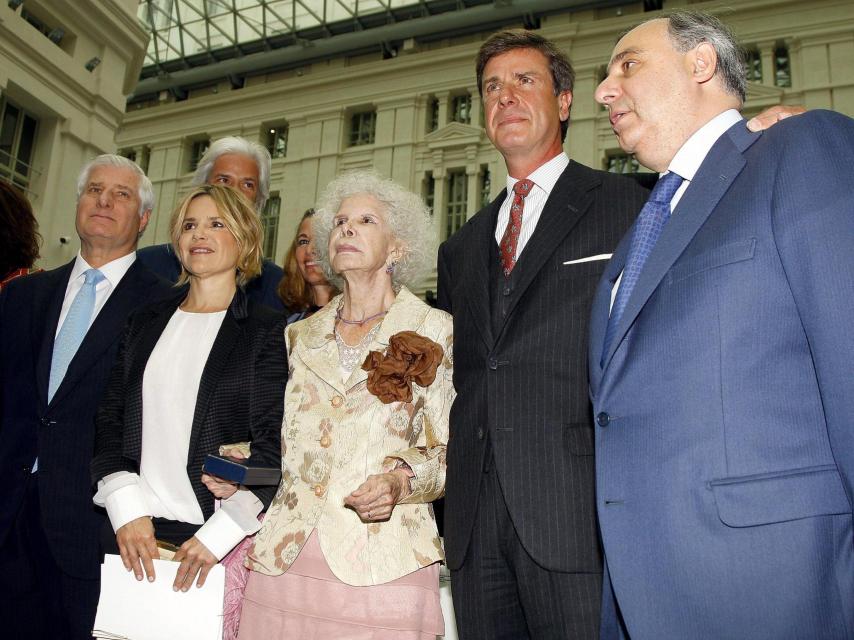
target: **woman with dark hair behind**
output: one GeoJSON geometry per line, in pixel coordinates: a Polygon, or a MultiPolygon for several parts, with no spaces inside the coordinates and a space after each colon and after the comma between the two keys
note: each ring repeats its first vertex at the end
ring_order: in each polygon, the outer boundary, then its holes
{"type": "Polygon", "coordinates": [[[37,230],[38,225],[29,202],[17,188],[0,179],[0,291],[6,283],[14,278],[28,274],[39,255],[39,248],[41,237],[37,230]]]}
{"type": "Polygon", "coordinates": [[[321,308],[339,293],[336,287],[328,282],[319,263],[317,262],[314,247],[313,217],[316,211],[312,207],[304,212],[298,229],[284,260],[284,275],[278,287],[278,293],[289,312],[287,324],[303,319],[321,308]]]}

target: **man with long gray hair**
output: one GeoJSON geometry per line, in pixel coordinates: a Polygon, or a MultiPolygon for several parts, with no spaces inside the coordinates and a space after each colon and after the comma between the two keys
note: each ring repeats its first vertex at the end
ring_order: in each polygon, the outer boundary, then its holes
{"type": "MultiPolygon", "coordinates": [[[[264,211],[270,192],[271,157],[266,148],[259,144],[240,137],[231,136],[218,139],[212,143],[199,162],[191,182],[192,187],[208,184],[219,184],[237,189],[251,202],[259,215],[264,211]]],[[[248,283],[245,290],[248,297],[275,310],[283,310],[283,304],[276,291],[283,274],[283,269],[270,260],[264,259],[261,275],[248,283]]],[[[181,272],[181,266],[170,244],[162,244],[139,249],[138,257],[148,268],[169,281],[176,282],[181,272]]]]}
{"type": "Polygon", "coordinates": [[[596,501],[605,559],[602,638],[662,638],[839,639],[854,637],[854,423],[854,336],[854,205],[850,185],[854,154],[854,120],[830,111],[811,111],[762,133],[749,132],[738,111],[745,97],[745,70],[735,38],[717,18],[702,13],[679,12],[638,25],[618,42],[595,98],[608,108],[611,124],[622,148],[662,175],[632,229],[616,250],[599,284],[591,317],[589,361],[596,430],[596,501]]]}
{"type": "Polygon", "coordinates": [[[100,155],[85,166],[78,177],[76,226],[81,248],[74,260],[59,268],[15,279],[0,294],[0,484],[3,488],[0,515],[0,603],[5,638],[90,638],[99,592],[100,553],[99,542],[106,519],[93,506],[89,467],[93,452],[95,413],[119,346],[126,319],[131,312],[147,302],[169,294],[171,287],[136,260],[136,245],[151,216],[154,195],[150,181],[135,163],[118,155],[100,155]]]}

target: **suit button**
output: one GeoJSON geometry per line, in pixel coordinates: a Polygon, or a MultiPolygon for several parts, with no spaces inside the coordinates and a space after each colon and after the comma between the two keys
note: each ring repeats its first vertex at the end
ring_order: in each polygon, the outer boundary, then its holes
{"type": "Polygon", "coordinates": [[[599,426],[604,428],[608,425],[610,421],[610,417],[608,413],[604,412],[600,412],[596,417],[596,421],[599,426]]]}
{"type": "Polygon", "coordinates": [[[481,428],[480,427],[477,431],[477,437],[479,440],[483,440],[484,436],[484,430],[481,428]]]}
{"type": "Polygon", "coordinates": [[[31,472],[31,468],[28,466],[23,466],[21,469],[22,473],[26,474],[31,472]]]}
{"type": "Polygon", "coordinates": [[[46,427],[51,425],[51,421],[44,417],[40,419],[40,423],[41,425],[46,427]]]}
{"type": "Polygon", "coordinates": [[[334,395],[331,400],[331,404],[334,408],[338,408],[342,406],[343,402],[343,398],[339,395],[334,395]]]}
{"type": "Polygon", "coordinates": [[[512,292],[512,288],[508,286],[507,286],[503,288],[502,293],[505,296],[509,296],[512,292]]]}
{"type": "Polygon", "coordinates": [[[498,368],[498,362],[496,358],[490,358],[488,362],[488,365],[491,370],[497,370],[498,368]]]}

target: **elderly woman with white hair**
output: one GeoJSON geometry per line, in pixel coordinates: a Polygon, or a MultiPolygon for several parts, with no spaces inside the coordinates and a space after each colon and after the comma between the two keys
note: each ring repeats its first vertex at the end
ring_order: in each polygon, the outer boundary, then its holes
{"type": "Polygon", "coordinates": [[[444,494],[449,412],[455,394],[452,385],[452,320],[448,314],[431,308],[405,287],[423,275],[433,259],[429,212],[418,196],[370,172],[354,172],[337,177],[325,190],[315,216],[317,249],[328,278],[343,291],[315,314],[286,328],[286,342],[291,372],[285,395],[285,418],[282,426],[283,480],[248,556],[249,575],[240,630],[240,638],[309,638],[432,639],[444,632],[438,587],[439,563],[444,556],[430,502],[444,494]]]}

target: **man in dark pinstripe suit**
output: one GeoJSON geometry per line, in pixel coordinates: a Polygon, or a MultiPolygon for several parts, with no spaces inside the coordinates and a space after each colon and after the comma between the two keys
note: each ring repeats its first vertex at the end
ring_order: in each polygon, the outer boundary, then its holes
{"type": "Polygon", "coordinates": [[[483,99],[487,135],[505,159],[508,171],[507,188],[439,249],[439,305],[454,315],[454,383],[458,394],[451,413],[445,516],[445,544],[452,580],[458,630],[462,638],[591,638],[598,635],[602,562],[595,519],[592,418],[589,405],[586,357],[589,307],[599,278],[611,253],[646,199],[646,191],[631,180],[571,162],[562,150],[572,98],[573,71],[564,55],[551,43],[529,32],[506,32],[494,35],[481,47],[477,62],[478,83],[483,99]]]}

